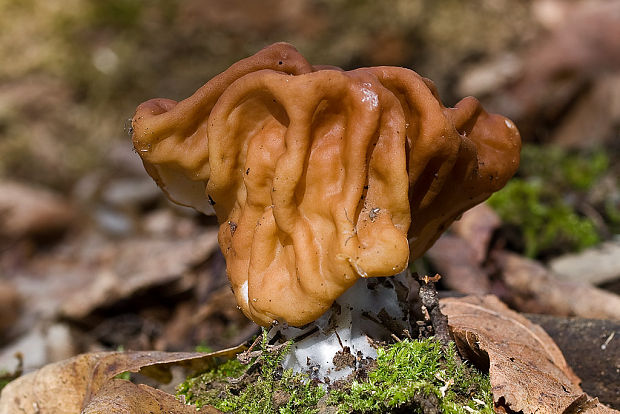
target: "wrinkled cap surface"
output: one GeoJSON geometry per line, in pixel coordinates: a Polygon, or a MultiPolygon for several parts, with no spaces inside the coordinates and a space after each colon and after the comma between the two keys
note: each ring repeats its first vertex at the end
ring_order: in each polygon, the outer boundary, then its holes
{"type": "Polygon", "coordinates": [[[157,98],[140,104],[132,121],[134,146],[150,175],[172,200],[208,214],[215,213],[220,224],[219,242],[227,264],[227,273],[239,305],[246,315],[263,326],[277,321],[299,326],[315,320],[360,277],[391,276],[405,270],[409,261],[421,256],[456,217],[503,186],[519,167],[520,136],[513,122],[501,116],[486,113],[475,98],[465,98],[452,109],[441,104],[432,82],[407,69],[395,67],[368,67],[346,72],[334,67],[312,67],[292,46],[279,42],[233,65],[181,102],[157,98]]]}

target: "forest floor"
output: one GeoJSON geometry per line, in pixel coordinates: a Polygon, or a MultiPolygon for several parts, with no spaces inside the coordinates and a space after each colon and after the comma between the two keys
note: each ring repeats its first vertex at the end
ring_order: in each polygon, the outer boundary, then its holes
{"type": "Polygon", "coordinates": [[[21,368],[25,373],[84,352],[129,350],[210,351],[233,347],[260,334],[260,329],[239,311],[225,275],[225,263],[217,244],[217,220],[169,203],[145,172],[124,128],[138,103],[154,97],[183,98],[230,64],[275,41],[291,41],[309,61],[350,68],[374,65],[406,66],[435,81],[446,106],[469,94],[478,97],[489,112],[502,113],[516,122],[524,142],[521,166],[514,179],[490,200],[466,213],[411,269],[419,274],[442,274],[438,287],[442,296],[493,294],[516,311],[541,324],[559,345],[571,367],[582,378],[584,390],[620,410],[620,152],[620,2],[600,0],[555,0],[446,2],[396,0],[392,2],[303,0],[291,7],[285,0],[273,0],[251,11],[240,1],[213,1],[207,9],[198,0],[143,2],[129,0],[90,2],[83,0],[36,2],[0,1],[0,54],[5,62],[0,68],[0,381],[21,368]],[[592,366],[581,358],[586,349],[591,353],[592,366]]]}

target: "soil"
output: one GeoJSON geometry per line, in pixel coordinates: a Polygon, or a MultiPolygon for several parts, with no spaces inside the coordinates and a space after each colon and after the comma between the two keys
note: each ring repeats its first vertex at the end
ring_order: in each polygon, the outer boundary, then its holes
{"type": "Polygon", "coordinates": [[[620,323],[615,321],[573,318],[563,318],[546,315],[527,315],[528,319],[542,326],[556,342],[570,366],[582,381],[581,385],[585,392],[598,397],[600,401],[605,403],[616,409],[620,409],[620,364],[620,323]]]}
{"type": "Polygon", "coordinates": [[[337,371],[344,369],[348,367],[355,368],[356,357],[352,355],[349,347],[345,347],[340,351],[339,351],[334,355],[333,360],[334,365],[337,371]]]}

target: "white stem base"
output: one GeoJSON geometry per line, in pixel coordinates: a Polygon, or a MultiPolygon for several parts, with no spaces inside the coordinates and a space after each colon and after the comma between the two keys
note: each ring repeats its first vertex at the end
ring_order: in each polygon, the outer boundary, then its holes
{"type": "Polygon", "coordinates": [[[388,340],[392,334],[401,334],[405,329],[410,329],[409,304],[409,292],[414,292],[417,296],[417,288],[411,289],[412,283],[417,283],[404,272],[393,277],[360,279],[338,299],[330,309],[316,321],[302,328],[298,328],[280,325],[272,328],[269,333],[270,338],[278,337],[280,341],[295,340],[283,362],[284,369],[292,369],[296,372],[306,372],[313,379],[328,383],[345,378],[353,372],[354,368],[369,358],[375,359],[377,355],[376,349],[372,346],[372,341],[388,340]],[[334,362],[334,356],[338,353],[346,355],[348,351],[353,356],[348,358],[349,363],[345,364],[334,362]]]}

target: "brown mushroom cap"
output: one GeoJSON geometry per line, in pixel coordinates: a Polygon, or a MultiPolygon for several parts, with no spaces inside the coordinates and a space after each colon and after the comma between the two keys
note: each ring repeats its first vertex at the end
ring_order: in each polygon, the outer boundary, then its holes
{"type": "Polygon", "coordinates": [[[452,109],[442,106],[432,82],[407,69],[394,67],[373,67],[344,72],[336,68],[311,66],[292,46],[279,42],[236,64],[201,87],[194,95],[180,102],[157,98],[140,104],[133,119],[133,142],[149,173],[172,200],[206,213],[215,212],[220,223],[219,242],[227,263],[227,272],[241,310],[258,324],[268,325],[275,320],[299,326],[315,320],[360,277],[389,276],[404,271],[409,261],[421,256],[456,217],[502,187],[519,167],[520,135],[512,122],[501,116],[486,113],[475,98],[465,98],[452,109]]]}

